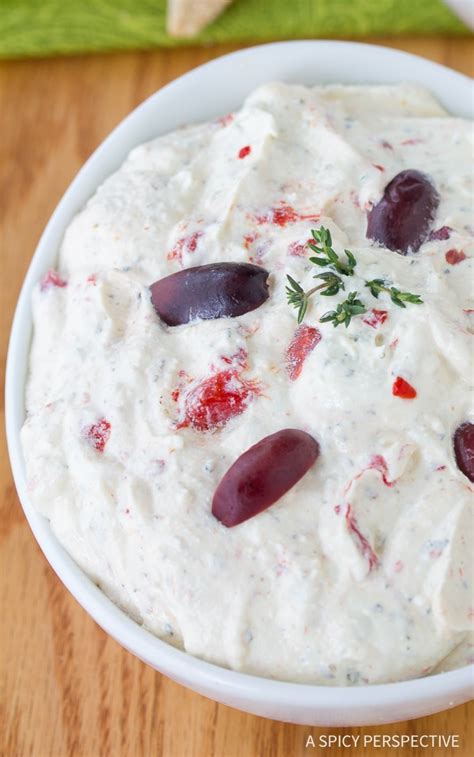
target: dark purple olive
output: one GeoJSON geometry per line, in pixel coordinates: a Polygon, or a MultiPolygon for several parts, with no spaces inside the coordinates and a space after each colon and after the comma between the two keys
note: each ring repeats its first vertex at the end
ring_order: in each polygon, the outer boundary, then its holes
{"type": "Polygon", "coordinates": [[[368,212],[367,237],[379,242],[389,249],[405,254],[410,250],[416,252],[427,238],[434,220],[439,201],[439,195],[430,180],[425,174],[413,169],[408,169],[397,174],[386,187],[382,199],[368,212]]]}
{"type": "Polygon", "coordinates": [[[455,431],[453,440],[456,462],[458,467],[471,482],[474,482],[474,423],[466,422],[460,425],[455,431]]]}
{"type": "Polygon", "coordinates": [[[230,527],[240,524],[271,506],[299,481],[314,463],[319,455],[319,444],[313,437],[302,431],[294,429],[285,429],[264,438],[241,455],[229,469],[222,479],[214,495],[212,506],[212,514],[225,526],[230,527]]]}
{"type": "Polygon", "coordinates": [[[195,319],[215,319],[225,317],[235,317],[256,309],[268,299],[268,272],[263,268],[252,264],[242,263],[223,262],[188,268],[157,281],[150,286],[151,300],[157,314],[167,325],[174,326],[186,323],[195,319]]]}

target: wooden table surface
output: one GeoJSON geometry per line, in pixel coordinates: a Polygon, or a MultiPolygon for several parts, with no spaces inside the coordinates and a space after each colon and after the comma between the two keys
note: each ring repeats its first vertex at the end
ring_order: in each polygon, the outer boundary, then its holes
{"type": "MultiPolygon", "coordinates": [[[[0,754],[6,757],[45,756],[105,757],[288,757],[321,751],[304,747],[309,735],[337,733],[337,729],[321,729],[285,724],[251,716],[217,704],[179,686],[141,663],[98,628],[60,583],[42,555],[25,520],[13,485],[3,437],[0,464],[0,575],[1,579],[0,638],[2,677],[0,720],[0,754]]],[[[20,285],[43,227],[78,168],[113,127],[150,93],[189,69],[232,48],[224,47],[0,63],[0,192],[1,308],[2,320],[0,355],[4,364],[10,322],[20,285]]],[[[423,754],[474,755],[472,724],[474,709],[473,703],[431,717],[379,728],[344,729],[338,733],[459,734],[461,746],[455,750],[423,749],[423,754]]],[[[394,38],[369,40],[417,53],[473,76],[474,54],[472,39],[394,38]]],[[[395,749],[340,749],[327,750],[335,757],[344,754],[401,754],[395,749]]]]}

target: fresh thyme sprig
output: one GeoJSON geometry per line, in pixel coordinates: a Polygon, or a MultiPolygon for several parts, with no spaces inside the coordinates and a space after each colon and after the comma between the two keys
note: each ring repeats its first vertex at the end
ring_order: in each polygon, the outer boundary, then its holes
{"type": "MultiPolygon", "coordinates": [[[[311,231],[314,242],[308,242],[308,246],[319,256],[309,258],[310,262],[320,267],[325,267],[333,269],[313,276],[314,279],[320,279],[322,283],[305,291],[301,285],[288,274],[287,279],[289,284],[286,288],[288,303],[298,310],[298,324],[302,323],[307,311],[310,297],[318,291],[324,296],[332,296],[346,289],[341,276],[353,276],[357,262],[351,250],[344,250],[348,262],[343,262],[333,248],[330,230],[322,226],[320,229],[311,231]]],[[[343,324],[348,327],[353,316],[360,315],[366,312],[366,306],[358,297],[358,292],[352,291],[348,296],[335,310],[329,311],[320,318],[320,322],[332,322],[334,327],[343,324]]],[[[420,304],[424,302],[419,295],[401,291],[382,278],[365,281],[365,286],[369,288],[372,294],[377,299],[382,292],[388,293],[393,303],[400,307],[405,308],[407,303],[420,304]]]]}
{"type": "Polygon", "coordinates": [[[344,275],[353,275],[357,262],[352,252],[348,250],[344,249],[347,259],[347,263],[343,262],[332,247],[332,239],[330,231],[324,227],[319,228],[321,229],[311,231],[312,236],[316,243],[308,242],[308,246],[315,252],[324,257],[311,257],[309,260],[316,265],[323,267],[330,267],[338,273],[344,275]]]}
{"type": "Polygon", "coordinates": [[[331,232],[323,226],[319,230],[310,231],[316,243],[308,242],[308,247],[324,257],[313,257],[308,260],[317,266],[330,268],[333,270],[317,274],[313,278],[322,280],[321,284],[306,291],[291,276],[286,275],[290,285],[286,287],[287,296],[289,304],[298,309],[298,324],[302,322],[306,314],[310,297],[319,290],[322,296],[332,296],[345,289],[343,281],[338,274],[347,275],[353,275],[354,269],[357,263],[352,253],[346,249],[347,263],[342,262],[332,246],[331,232]]]}
{"type": "Polygon", "coordinates": [[[316,275],[312,278],[318,279],[322,279],[323,283],[306,291],[290,275],[286,275],[290,285],[286,287],[287,296],[289,304],[298,309],[298,314],[297,319],[299,325],[304,319],[308,307],[309,299],[315,292],[320,291],[322,296],[332,296],[338,293],[341,289],[344,290],[344,284],[341,278],[332,272],[326,272],[316,275]]]}
{"type": "Polygon", "coordinates": [[[419,295],[407,292],[402,292],[395,287],[390,285],[392,283],[381,279],[373,279],[373,280],[365,282],[365,286],[369,288],[372,294],[377,299],[382,291],[390,295],[392,302],[398,306],[404,308],[406,307],[405,302],[408,302],[414,304],[422,304],[423,301],[419,295]]]}
{"type": "Polygon", "coordinates": [[[346,300],[339,304],[335,310],[327,312],[320,318],[320,322],[332,322],[334,327],[336,327],[343,323],[347,328],[349,325],[353,316],[362,314],[366,312],[366,308],[360,299],[358,299],[358,293],[354,291],[349,294],[346,300]]]}

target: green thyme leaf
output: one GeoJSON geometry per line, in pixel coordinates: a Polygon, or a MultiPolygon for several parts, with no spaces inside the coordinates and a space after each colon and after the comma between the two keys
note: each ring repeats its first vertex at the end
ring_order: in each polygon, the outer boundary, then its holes
{"type": "Polygon", "coordinates": [[[343,262],[332,247],[332,238],[329,230],[322,226],[319,230],[311,230],[312,236],[316,243],[308,242],[308,247],[318,254],[318,257],[311,257],[309,260],[315,265],[323,267],[330,267],[338,273],[344,275],[353,275],[354,269],[357,265],[356,260],[352,252],[348,250],[344,250],[347,258],[347,262],[343,262]]]}
{"type": "Polygon", "coordinates": [[[344,284],[341,278],[332,272],[325,272],[313,277],[316,279],[321,279],[323,283],[306,291],[289,274],[287,277],[289,284],[286,288],[288,303],[299,310],[297,319],[299,324],[303,321],[308,307],[309,299],[315,292],[320,291],[322,295],[331,296],[338,293],[339,289],[344,289],[344,284]]]}
{"type": "Polygon", "coordinates": [[[327,312],[320,318],[320,322],[332,322],[334,327],[344,324],[347,329],[353,316],[359,315],[366,312],[366,308],[360,299],[358,299],[358,292],[351,292],[348,296],[346,300],[339,304],[335,310],[327,312]]]}
{"type": "Polygon", "coordinates": [[[391,286],[391,282],[380,279],[374,279],[364,283],[369,288],[372,294],[376,298],[378,298],[380,293],[384,292],[388,294],[395,305],[404,308],[406,307],[405,302],[408,302],[414,304],[422,304],[423,301],[419,295],[407,292],[402,292],[394,286],[391,286]]]}

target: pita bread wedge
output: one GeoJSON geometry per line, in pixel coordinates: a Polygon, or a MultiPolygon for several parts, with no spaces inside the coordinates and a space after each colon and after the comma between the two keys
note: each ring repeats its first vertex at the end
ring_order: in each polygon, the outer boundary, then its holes
{"type": "Polygon", "coordinates": [[[210,23],[229,5],[232,0],[168,0],[167,29],[168,33],[172,36],[179,37],[192,37],[198,33],[210,23]]]}

